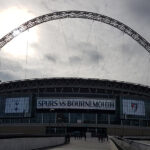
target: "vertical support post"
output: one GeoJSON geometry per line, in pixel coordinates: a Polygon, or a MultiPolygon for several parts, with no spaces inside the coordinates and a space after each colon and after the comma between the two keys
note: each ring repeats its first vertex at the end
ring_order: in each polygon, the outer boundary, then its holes
{"type": "Polygon", "coordinates": [[[108,114],[108,124],[110,124],[110,114],[108,114]]]}
{"type": "Polygon", "coordinates": [[[96,130],[96,137],[97,135],[97,126],[95,130],[96,130]]]}
{"type": "Polygon", "coordinates": [[[69,111],[68,118],[68,122],[70,125],[70,113],[69,111]]]}
{"type": "Polygon", "coordinates": [[[43,120],[43,111],[42,114],[42,125],[44,121],[43,120]]]}
{"type": "Polygon", "coordinates": [[[96,114],[96,126],[97,124],[97,112],[96,114]]]}
{"type": "Polygon", "coordinates": [[[57,112],[55,112],[55,118],[54,123],[56,124],[57,112]]]}
{"type": "Polygon", "coordinates": [[[84,123],[84,113],[82,113],[82,123],[84,123]]]}
{"type": "Polygon", "coordinates": [[[56,126],[55,128],[55,135],[56,133],[56,126]]]}

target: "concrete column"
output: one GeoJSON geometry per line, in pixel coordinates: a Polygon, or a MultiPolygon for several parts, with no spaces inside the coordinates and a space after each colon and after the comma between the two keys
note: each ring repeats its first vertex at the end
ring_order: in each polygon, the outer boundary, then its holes
{"type": "Polygon", "coordinates": [[[56,123],[57,113],[56,111],[55,113],[55,119],[54,123],[56,123]]]}
{"type": "Polygon", "coordinates": [[[43,120],[43,111],[42,114],[42,125],[44,121],[43,120]]]}
{"type": "Polygon", "coordinates": [[[70,111],[68,114],[68,122],[70,125],[70,111]]]}
{"type": "Polygon", "coordinates": [[[121,119],[121,125],[123,125],[123,121],[121,119]]]}
{"type": "Polygon", "coordinates": [[[110,124],[110,114],[108,114],[108,124],[110,124]]]}
{"type": "Polygon", "coordinates": [[[96,131],[96,136],[97,134],[97,128],[95,129],[96,131]]]}
{"type": "Polygon", "coordinates": [[[97,124],[97,112],[96,114],[96,126],[97,124]]]}
{"type": "Polygon", "coordinates": [[[84,113],[82,113],[82,124],[84,121],[84,113]]]}

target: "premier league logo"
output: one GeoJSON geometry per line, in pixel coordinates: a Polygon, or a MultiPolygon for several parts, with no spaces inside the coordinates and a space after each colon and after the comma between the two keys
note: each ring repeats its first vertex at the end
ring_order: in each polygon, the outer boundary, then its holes
{"type": "Polygon", "coordinates": [[[131,107],[135,114],[135,112],[136,112],[138,108],[138,104],[136,103],[131,103],[131,107]]]}

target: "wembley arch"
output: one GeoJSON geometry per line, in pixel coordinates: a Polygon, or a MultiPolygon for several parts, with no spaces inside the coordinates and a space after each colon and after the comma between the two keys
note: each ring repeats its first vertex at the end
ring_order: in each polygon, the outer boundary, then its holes
{"type": "Polygon", "coordinates": [[[61,19],[70,18],[77,18],[88,19],[104,23],[114,27],[118,29],[128,35],[137,42],[146,50],[150,53],[150,43],[144,38],[139,34],[128,26],[121,22],[117,20],[107,16],[100,14],[91,12],[83,11],[78,11],[73,10],[69,11],[60,11],[47,14],[34,18],[24,23],[7,34],[0,39],[0,49],[17,36],[23,32],[35,26],[45,22],[61,19]]]}
{"type": "MultiPolygon", "coordinates": [[[[61,135],[63,136],[67,133],[76,136],[84,135],[90,132],[92,136],[104,135],[121,136],[150,136],[150,87],[130,83],[114,81],[95,79],[71,78],[43,78],[41,79],[32,79],[3,82],[0,83],[0,102],[1,106],[0,113],[0,133],[6,135],[12,134],[29,135],[40,135],[44,136],[51,135],[61,135]]],[[[0,48],[1,48],[14,38],[23,32],[39,24],[54,20],[68,18],[80,18],[93,20],[110,25],[120,30],[128,35],[137,42],[150,54],[150,43],[135,31],[121,22],[107,16],[91,12],[81,11],[61,11],[40,16],[30,20],[21,25],[0,39],[0,48]]]]}

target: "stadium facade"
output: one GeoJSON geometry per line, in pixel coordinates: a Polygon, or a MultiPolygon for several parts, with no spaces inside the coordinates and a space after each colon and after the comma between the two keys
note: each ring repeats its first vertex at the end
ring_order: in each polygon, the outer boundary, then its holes
{"type": "Polygon", "coordinates": [[[0,134],[28,134],[49,135],[79,132],[91,132],[93,136],[98,134],[121,135],[129,136],[150,135],[150,88],[146,86],[123,82],[105,80],[93,79],[71,78],[51,78],[49,79],[38,79],[17,81],[3,82],[0,83],[0,134]]]}

